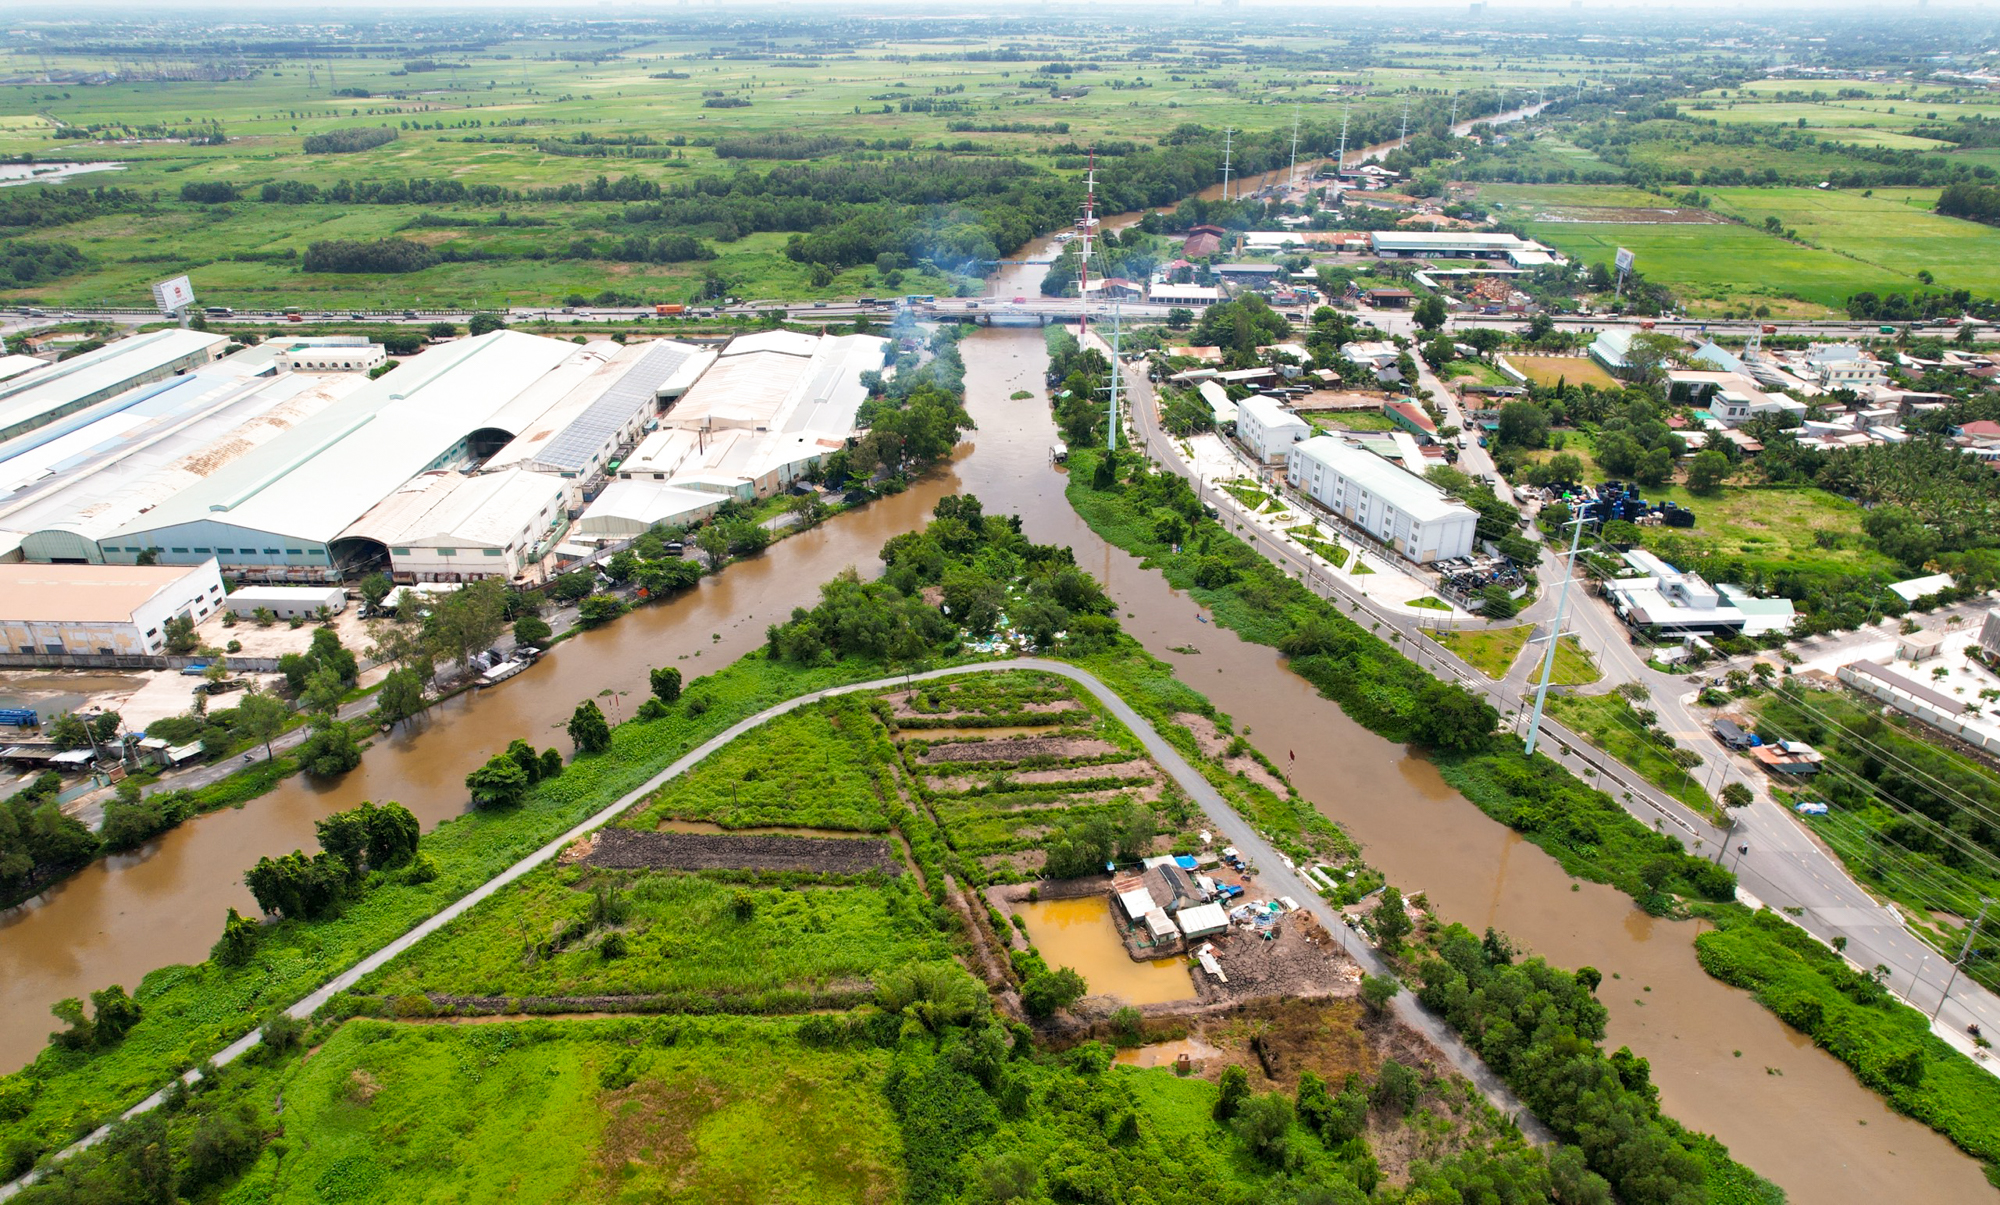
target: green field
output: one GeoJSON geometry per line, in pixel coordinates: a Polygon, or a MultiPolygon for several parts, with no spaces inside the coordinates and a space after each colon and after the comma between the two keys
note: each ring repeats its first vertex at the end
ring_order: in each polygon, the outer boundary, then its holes
{"type": "Polygon", "coordinates": [[[779,717],[762,727],[756,744],[735,743],[717,752],[620,819],[625,827],[653,829],[666,820],[710,821],[727,828],[775,825],[882,832],[889,828],[889,817],[876,778],[886,745],[880,728],[856,699],[841,699],[779,717]]]}
{"type": "MultiPolygon", "coordinates": [[[[1670,759],[1666,751],[1673,748],[1670,737],[1664,742],[1645,733],[1641,718],[1622,696],[1550,695],[1547,705],[1550,714],[1669,796],[1718,823],[1722,812],[1697,778],[1670,759]]],[[[1605,790],[1614,789],[1608,784],[1598,784],[1605,790]]]]}
{"type": "Polygon", "coordinates": [[[1722,188],[1710,190],[1717,209],[1755,225],[1774,215],[1788,229],[1796,229],[1801,238],[1896,279],[1895,289],[1910,288],[1919,269],[1931,271],[1940,285],[1989,292],[2000,279],[2000,231],[1969,221],[1922,212],[1909,203],[1910,196],[1867,196],[1839,190],[1722,188]]]}
{"type": "MultiPolygon", "coordinates": [[[[1533,633],[1531,624],[1507,628],[1467,629],[1440,629],[1429,634],[1488,678],[1501,679],[1514,666],[1533,633]]],[[[1587,685],[1601,679],[1601,672],[1575,636],[1565,636],[1559,644],[1551,678],[1551,684],[1569,686],[1587,685]]],[[[1529,681],[1540,682],[1541,645],[1530,667],[1529,681]]]]}
{"type": "Polygon", "coordinates": [[[1895,563],[1870,548],[1860,529],[1861,509],[1851,502],[1816,488],[1726,488],[1717,496],[1694,496],[1678,485],[1646,489],[1648,501],[1672,501],[1695,512],[1697,524],[1691,529],[1648,528],[1644,529],[1647,546],[1666,546],[1685,540],[1711,554],[1742,559],[1755,572],[1767,575],[1788,571],[1865,574],[1895,570],[1895,563]]]}

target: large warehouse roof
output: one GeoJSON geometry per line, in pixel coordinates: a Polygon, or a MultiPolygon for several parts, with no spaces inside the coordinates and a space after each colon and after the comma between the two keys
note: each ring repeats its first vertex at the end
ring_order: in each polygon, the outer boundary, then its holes
{"type": "Polygon", "coordinates": [[[367,383],[359,374],[243,378],[231,370],[232,360],[182,376],[146,400],[0,462],[0,488],[16,487],[0,499],[0,528],[29,536],[28,556],[38,557],[32,536],[39,532],[68,532],[91,544],[183,490],[193,487],[218,468],[292,428],[367,383]]]}
{"type": "Polygon", "coordinates": [[[390,547],[430,543],[505,548],[529,540],[551,511],[561,512],[567,492],[560,478],[517,469],[469,476],[448,470],[418,475],[379,503],[342,535],[371,539],[390,547]]]}
{"type": "Polygon", "coordinates": [[[766,332],[735,340],[711,369],[671,407],[662,421],[664,426],[712,429],[735,428],[792,432],[811,430],[846,435],[853,427],[855,414],[867,394],[859,379],[861,372],[881,368],[886,340],[870,336],[817,337],[788,332],[766,332]]]}
{"type": "Polygon", "coordinates": [[[1334,436],[1321,435],[1296,443],[1292,449],[1301,457],[1316,460],[1418,521],[1428,521],[1444,518],[1467,509],[1449,498],[1437,487],[1372,453],[1353,446],[1334,436]]]}
{"type": "Polygon", "coordinates": [[[28,622],[58,620],[87,623],[124,621],[149,600],[197,572],[201,566],[30,565],[0,565],[0,622],[28,622]]]}
{"type": "Polygon", "coordinates": [[[406,481],[429,468],[473,432],[495,428],[517,435],[519,429],[498,424],[512,402],[579,350],[569,343],[503,330],[432,349],[220,470],[113,534],[124,538],[178,525],[209,521],[327,543],[406,481]]]}
{"type": "Polygon", "coordinates": [[[1416,251],[1505,253],[1511,251],[1529,251],[1544,250],[1540,245],[1507,233],[1450,231],[1426,232],[1398,231],[1375,231],[1370,236],[1375,251],[1407,252],[1416,251]]]}
{"type": "Polygon", "coordinates": [[[488,460],[487,469],[519,464],[550,472],[580,474],[590,470],[611,439],[640,412],[650,412],[660,392],[683,392],[717,358],[714,351],[675,341],[661,340],[622,346],[606,341],[586,346],[595,358],[595,367],[540,416],[530,422],[526,431],[488,460]]]}
{"type": "Polygon", "coordinates": [[[42,369],[0,383],[0,431],[22,430],[99,398],[143,382],[171,375],[183,359],[211,360],[228,341],[225,337],[192,330],[171,329],[133,336],[42,369]]]}

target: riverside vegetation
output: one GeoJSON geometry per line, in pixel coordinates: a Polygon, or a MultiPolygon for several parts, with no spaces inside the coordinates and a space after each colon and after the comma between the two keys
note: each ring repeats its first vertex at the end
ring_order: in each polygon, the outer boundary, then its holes
{"type": "Polygon", "coordinates": [[[1112,458],[1098,448],[1071,451],[1069,497],[1080,515],[1106,540],[1146,559],[1244,638],[1283,650],[1290,666],[1359,722],[1390,739],[1423,744],[1445,780],[1483,811],[1539,845],[1573,874],[1623,889],[1650,913],[1694,912],[1715,920],[1722,932],[1704,936],[1703,967],[1728,983],[1756,989],[1756,999],[1840,1059],[1894,1107],[1929,1124],[1994,1170],[1998,1165],[1990,1119],[2000,1115],[2000,1083],[1943,1042],[1929,1037],[1921,1015],[1888,997],[1873,978],[1853,974],[1839,956],[1763,910],[1755,914],[1733,901],[1734,876],[1635,820],[1612,800],[1541,755],[1526,757],[1512,742],[1493,738],[1491,708],[1480,723],[1476,696],[1439,681],[1208,518],[1184,478],[1154,471],[1135,457],[1112,458]]]}
{"type": "MultiPolygon", "coordinates": [[[[1261,1089],[1237,1066],[1211,1080],[1111,1065],[1110,1049],[1091,1041],[1064,1051],[995,1011],[986,989],[957,964],[989,919],[954,906],[958,884],[988,881],[988,872],[908,784],[966,763],[923,760],[949,729],[1004,729],[1031,717],[1129,751],[1126,740],[1062,681],[1014,672],[813,704],[767,748],[751,733],[621,818],[638,833],[687,815],[900,832],[914,869],[890,877],[610,870],[567,858],[508,887],[305,1023],[268,1020],[266,1045],[54,1168],[22,1202],[428,1200],[447,1195],[695,1201],[730,1195],[823,1200],[1138,1200],[1166,1202],[1624,1201],[1659,1205],[1778,1199],[1717,1147],[1662,1118],[1627,1065],[1598,1051],[1582,979],[1554,970],[1572,1001],[1512,1043],[1520,1058],[1558,1057],[1574,1070],[1541,1089],[1560,1130],[1615,1124],[1626,1141],[1537,1151],[1450,1076],[1374,1055],[1343,1084],[1291,1073],[1261,1089]],[[543,995],[653,1015],[548,1017],[469,1026],[408,1024],[480,995],[513,1009],[543,995]],[[800,761],[829,770],[829,799],[718,813],[726,782],[784,784],[800,761]],[[1383,1162],[1420,1132],[1414,1161],[1383,1162]]],[[[591,811],[733,720],[804,690],[957,659],[971,632],[924,600],[921,591],[970,571],[998,585],[998,630],[1037,610],[1063,624],[1048,645],[1113,685],[1258,823],[1298,850],[1344,840],[1305,803],[1204,758],[1178,715],[1219,716],[1119,629],[1065,550],[1029,544],[1015,520],[979,514],[975,499],[946,498],[929,530],[890,541],[883,581],[835,580],[759,651],[704,679],[658,683],[659,709],[610,729],[608,746],[539,777],[515,804],[483,808],[410,844],[392,808],[329,822],[321,837],[345,884],[319,920],[231,921],[209,962],[154,973],[128,1003],[120,991],[99,1001],[99,1037],[54,1049],[0,1086],[14,1165],[97,1120],[591,811]]],[[[1026,952],[996,971],[1037,1016],[1073,1001],[1082,981],[1026,952]]],[[[1453,996],[1454,1021],[1469,1032],[1523,1024],[1515,1004],[1478,992],[1453,996]]],[[[1383,1022],[1328,1004],[1327,1021],[1381,1041],[1383,1022]]],[[[1085,797],[1105,790],[1089,774],[1065,786],[1085,797]]]]}

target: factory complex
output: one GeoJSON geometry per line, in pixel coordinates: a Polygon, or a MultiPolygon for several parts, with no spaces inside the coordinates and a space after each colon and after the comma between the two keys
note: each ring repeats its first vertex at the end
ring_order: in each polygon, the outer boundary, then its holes
{"type": "Polygon", "coordinates": [[[79,565],[214,566],[227,577],[266,583],[339,583],[381,569],[402,582],[539,581],[569,559],[657,524],[699,520],[730,499],[753,500],[788,487],[851,437],[866,391],[861,374],[884,367],[885,339],[766,332],[717,348],[670,340],[579,343],[504,330],[439,344],[382,373],[380,349],[348,339],[279,339],[222,356],[225,340],[196,331],[161,331],[0,381],[0,560],[79,565]]]}

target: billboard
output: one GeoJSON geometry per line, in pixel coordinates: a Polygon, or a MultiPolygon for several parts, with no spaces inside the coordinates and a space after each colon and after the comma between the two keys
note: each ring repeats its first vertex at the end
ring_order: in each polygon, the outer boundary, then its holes
{"type": "Polygon", "coordinates": [[[1622,247],[1617,249],[1614,262],[1617,271],[1621,273],[1630,273],[1634,263],[1634,253],[1622,247]]]}
{"type": "Polygon", "coordinates": [[[163,313],[170,315],[193,304],[194,295],[190,279],[186,274],[153,284],[152,291],[156,304],[163,313]]]}

